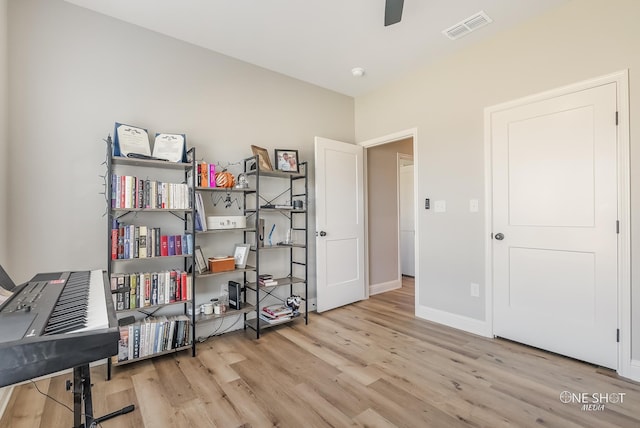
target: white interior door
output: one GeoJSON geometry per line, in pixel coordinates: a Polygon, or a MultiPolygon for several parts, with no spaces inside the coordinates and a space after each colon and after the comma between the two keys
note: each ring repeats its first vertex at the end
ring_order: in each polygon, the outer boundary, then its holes
{"type": "Polygon", "coordinates": [[[415,231],[414,208],[414,166],[411,160],[405,160],[401,159],[399,170],[399,214],[400,232],[399,236],[400,242],[400,263],[402,275],[415,276],[415,231]]]}
{"type": "Polygon", "coordinates": [[[612,368],[617,368],[617,242],[616,223],[617,219],[616,84],[611,83],[537,102],[531,102],[493,113],[491,119],[493,183],[493,222],[494,334],[596,364],[612,368]]]}
{"type": "Polygon", "coordinates": [[[315,137],[315,178],[317,277],[317,310],[320,312],[361,300],[365,298],[364,261],[364,195],[363,148],[356,145],[315,137]]]}

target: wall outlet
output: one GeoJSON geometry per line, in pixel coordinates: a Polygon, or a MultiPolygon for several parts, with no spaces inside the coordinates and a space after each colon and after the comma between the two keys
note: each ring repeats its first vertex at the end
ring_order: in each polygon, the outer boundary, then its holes
{"type": "Polygon", "coordinates": [[[479,297],[480,295],[480,285],[476,283],[471,283],[470,286],[470,295],[473,297],[479,297]]]}
{"type": "Polygon", "coordinates": [[[437,212],[446,212],[446,201],[444,200],[436,200],[438,201],[434,201],[434,211],[437,212]]]}
{"type": "Polygon", "coordinates": [[[469,204],[470,213],[471,212],[478,212],[479,210],[479,203],[478,199],[470,199],[469,204]]]}

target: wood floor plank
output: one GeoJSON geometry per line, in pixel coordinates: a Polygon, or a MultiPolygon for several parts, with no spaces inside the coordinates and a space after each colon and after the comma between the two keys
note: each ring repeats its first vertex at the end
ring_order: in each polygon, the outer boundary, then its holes
{"type": "Polygon", "coordinates": [[[307,383],[303,383],[298,385],[294,388],[296,392],[304,402],[308,404],[308,408],[317,414],[326,422],[325,426],[338,427],[358,426],[354,420],[337,409],[336,409],[335,405],[328,401],[309,384],[307,383]]]}
{"type": "Polygon", "coordinates": [[[138,400],[139,405],[138,409],[141,413],[144,426],[155,427],[165,426],[170,427],[184,427],[189,426],[187,421],[182,415],[178,415],[174,409],[171,401],[167,396],[171,393],[166,390],[158,376],[157,372],[153,371],[145,371],[145,372],[133,375],[132,379],[138,400]]]}
{"type": "MultiPolygon", "coordinates": [[[[47,393],[51,379],[44,379],[34,382],[28,382],[15,388],[0,425],[15,428],[37,428],[41,426],[41,421],[47,417],[44,413],[45,404],[47,400],[45,396],[35,388],[45,393],[47,393]]],[[[55,397],[58,399],[65,399],[62,397],[55,397]]]]}
{"type": "Polygon", "coordinates": [[[354,419],[362,426],[369,428],[393,428],[397,427],[373,410],[369,408],[364,411],[354,419]]]}
{"type": "MultiPolygon", "coordinates": [[[[115,367],[112,381],[104,381],[104,367],[92,368],[94,412],[99,416],[130,404],[136,405],[136,411],[102,423],[102,428],[242,427],[246,428],[353,427],[540,427],[585,428],[640,427],[640,384],[620,378],[615,372],[503,339],[479,337],[414,317],[413,279],[405,278],[401,289],[373,296],[367,300],[319,314],[311,313],[309,324],[295,323],[268,330],[256,341],[254,332],[242,330],[200,342],[195,359],[187,352],[115,367]],[[584,408],[582,403],[562,403],[559,396],[564,390],[574,393],[624,393],[624,400],[610,403],[597,410],[584,408]]],[[[16,387],[0,423],[1,428],[69,428],[73,415],[68,410],[36,391],[30,382],[16,387]]],[[[40,390],[71,406],[72,394],[63,388],[68,375],[37,381],[40,390]]]]}

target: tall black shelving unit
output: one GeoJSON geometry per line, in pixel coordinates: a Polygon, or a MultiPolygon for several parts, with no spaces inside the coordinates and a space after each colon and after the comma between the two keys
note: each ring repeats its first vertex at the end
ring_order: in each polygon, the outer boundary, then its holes
{"type": "Polygon", "coordinates": [[[252,216],[258,236],[262,234],[262,239],[257,239],[251,249],[255,254],[255,281],[248,281],[245,273],[245,300],[247,291],[255,292],[255,318],[249,318],[245,313],[245,328],[249,327],[256,332],[256,338],[260,338],[262,330],[285,323],[270,324],[260,319],[260,314],[263,307],[263,299],[272,297],[284,304],[284,299],[275,295],[274,289],[288,286],[290,295],[298,292],[304,305],[304,309],[300,308],[301,315],[286,322],[294,322],[302,318],[308,324],[308,201],[308,162],[299,163],[300,172],[266,171],[258,169],[259,160],[256,156],[244,160],[244,170],[246,175],[255,179],[255,193],[245,195],[245,215],[252,216]],[[261,287],[257,281],[265,267],[261,265],[261,253],[266,251],[279,251],[288,252],[289,275],[285,277],[277,279],[278,284],[274,286],[261,287]],[[266,238],[267,231],[260,230],[260,219],[266,216],[279,214],[286,216],[289,222],[289,227],[292,232],[295,243],[289,244],[277,244],[267,245],[266,238]],[[273,206],[275,201],[265,199],[261,190],[262,180],[268,177],[277,180],[282,180],[288,184],[288,189],[278,195],[275,199],[288,195],[288,201],[301,200],[303,204],[302,208],[284,208],[273,206]],[[246,201],[253,196],[255,201],[246,201]]]}
{"type": "Polygon", "coordinates": [[[190,344],[174,349],[159,352],[140,358],[115,363],[108,359],[107,370],[107,379],[111,378],[112,365],[118,365],[127,364],[165,354],[191,349],[191,355],[195,357],[196,353],[195,310],[196,280],[195,276],[194,253],[196,246],[195,219],[196,149],[191,147],[186,153],[188,162],[172,162],[150,159],[142,159],[119,156],[113,156],[113,143],[110,135],[107,139],[106,161],[107,171],[106,177],[107,221],[107,276],[110,281],[112,275],[115,271],[115,265],[121,263],[143,263],[147,260],[159,260],[182,259],[182,267],[191,279],[191,299],[179,302],[117,311],[119,324],[124,325],[130,323],[135,313],[142,314],[144,319],[152,316],[164,308],[171,306],[183,306],[181,314],[188,314],[188,306],[191,306],[190,325],[190,344]],[[169,214],[173,215],[183,222],[183,232],[192,236],[192,244],[191,253],[178,256],[162,256],[133,259],[112,259],[112,228],[115,221],[130,215],[136,216],[151,212],[169,214]],[[111,198],[115,196],[112,180],[112,176],[120,165],[153,174],[153,170],[171,170],[184,172],[182,180],[188,187],[188,193],[189,207],[184,209],[160,208],[112,208],[111,198]]]}

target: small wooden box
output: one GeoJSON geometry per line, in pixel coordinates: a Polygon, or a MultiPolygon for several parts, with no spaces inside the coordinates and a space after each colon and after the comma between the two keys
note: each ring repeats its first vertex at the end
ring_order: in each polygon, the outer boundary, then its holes
{"type": "Polygon", "coordinates": [[[224,258],[208,258],[210,272],[214,273],[227,271],[231,271],[235,269],[235,260],[233,256],[229,256],[224,258]]]}

